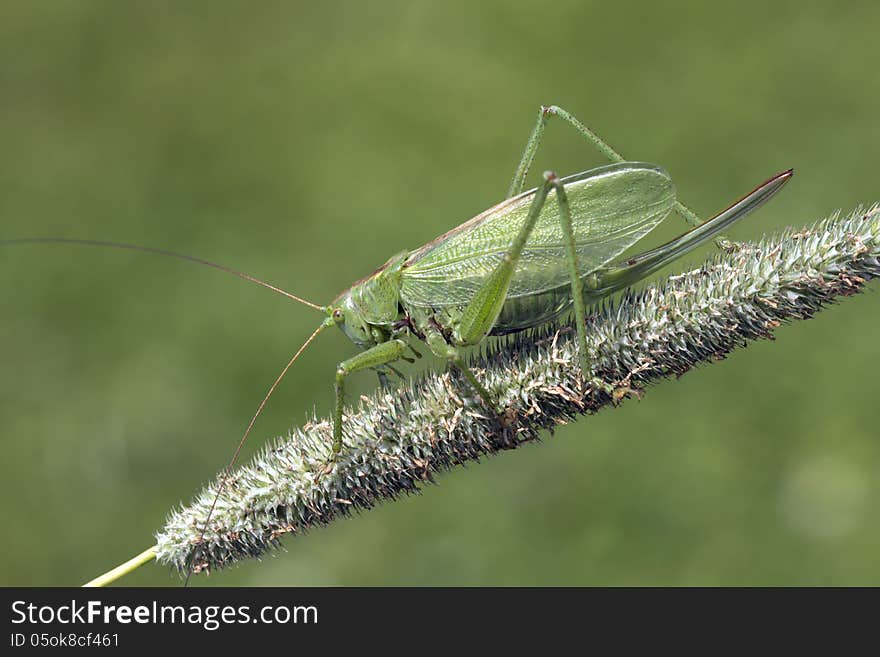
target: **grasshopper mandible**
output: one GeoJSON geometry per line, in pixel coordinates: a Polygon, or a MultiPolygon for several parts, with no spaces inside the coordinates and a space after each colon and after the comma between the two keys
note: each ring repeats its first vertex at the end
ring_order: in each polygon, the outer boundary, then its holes
{"type": "Polygon", "coordinates": [[[376,370],[384,387],[396,361],[421,355],[409,344],[412,337],[424,342],[432,353],[459,369],[482,403],[501,416],[504,410],[464,362],[460,349],[481,343],[485,338],[531,329],[574,310],[581,367],[585,389],[613,393],[608,384],[593,376],[586,346],[585,306],[633,284],[716,236],[721,242],[723,231],[773,196],[794,175],[791,169],[778,174],[704,223],[678,199],[669,174],[658,166],[627,160],[571,114],[556,106],[542,107],[504,201],[419,248],[396,254],[369,276],[354,283],[326,306],[317,305],[251,276],[205,260],[158,249],[118,243],[59,239],[28,239],[0,242],[65,242],[135,249],[184,259],[226,271],[325,313],[325,319],[294,354],[263,398],[224,473],[218,496],[254,423],[282,378],[315,337],[327,328],[337,326],[362,351],[336,365],[332,438],[327,467],[332,468],[344,448],[344,411],[346,378],[366,368],[376,370]],[[563,178],[546,171],[540,187],[523,192],[524,182],[539,147],[547,121],[554,116],[563,119],[613,163],[563,178]],[[614,260],[649,233],[673,210],[694,227],[663,245],[621,261],[614,260]]]}

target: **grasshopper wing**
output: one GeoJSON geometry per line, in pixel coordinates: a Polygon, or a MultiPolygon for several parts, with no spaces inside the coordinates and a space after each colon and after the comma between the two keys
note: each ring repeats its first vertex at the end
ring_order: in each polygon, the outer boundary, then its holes
{"type": "MultiPolygon", "coordinates": [[[[616,257],[642,238],[663,220],[673,207],[675,200],[675,189],[670,177],[664,170],[653,165],[634,162],[622,162],[586,171],[563,179],[571,209],[579,272],[585,276],[616,257]]],[[[535,193],[534,189],[502,202],[413,252],[403,266],[401,282],[401,297],[404,302],[415,306],[436,307],[467,304],[502,259],[525,220],[535,193]]],[[[569,284],[567,257],[555,194],[551,191],[520,257],[508,291],[509,298],[531,295],[569,284]]]]}

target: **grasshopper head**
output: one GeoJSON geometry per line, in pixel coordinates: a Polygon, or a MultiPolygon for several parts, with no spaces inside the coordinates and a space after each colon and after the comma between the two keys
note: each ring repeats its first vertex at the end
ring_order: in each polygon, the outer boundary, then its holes
{"type": "Polygon", "coordinates": [[[362,348],[368,348],[388,339],[389,332],[388,328],[400,317],[399,297],[401,270],[408,255],[407,251],[395,255],[370,275],[358,281],[342,293],[326,308],[329,318],[325,321],[335,323],[353,343],[362,348]]]}
{"type": "Polygon", "coordinates": [[[338,326],[349,339],[360,348],[368,348],[375,344],[370,325],[365,320],[351,294],[343,294],[327,308],[329,319],[338,326]]]}

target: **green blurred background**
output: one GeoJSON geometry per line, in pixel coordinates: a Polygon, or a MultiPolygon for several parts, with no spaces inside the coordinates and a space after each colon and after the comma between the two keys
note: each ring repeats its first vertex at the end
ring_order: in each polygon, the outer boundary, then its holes
{"type": "MultiPolygon", "coordinates": [[[[746,239],[880,199],[876,170],[880,4],[869,2],[636,3],[632,2],[321,2],[205,3],[33,2],[0,3],[0,237],[49,236],[118,240],[174,249],[237,267],[322,303],[401,249],[417,246],[501,199],[540,104],[558,103],[588,122],[628,157],[663,164],[674,176],[682,198],[703,214],[713,213],[783,167],[796,166],[798,176],[774,202],[736,228],[733,238],[746,239]]],[[[876,392],[878,300],[870,291],[715,364],[651,389],[643,400],[563,428],[547,440],[448,474],[417,495],[285,542],[288,552],[194,581],[208,585],[880,584],[880,446],[876,392]]],[[[319,318],[316,313],[215,271],[153,256],[65,246],[23,246],[0,249],[0,494],[3,524],[0,585],[78,585],[148,546],[170,508],[189,497],[225,463],[264,390],[319,318]]],[[[318,340],[273,398],[245,452],[331,405],[333,368],[354,349],[339,333],[318,340]]],[[[603,162],[563,124],[553,124],[536,167],[572,173],[603,162]]],[[[128,585],[180,585],[168,570],[152,564],[123,581],[128,585]]],[[[684,229],[670,218],[653,243],[684,229]]],[[[363,375],[353,394],[372,390],[376,377],[363,375]]]]}

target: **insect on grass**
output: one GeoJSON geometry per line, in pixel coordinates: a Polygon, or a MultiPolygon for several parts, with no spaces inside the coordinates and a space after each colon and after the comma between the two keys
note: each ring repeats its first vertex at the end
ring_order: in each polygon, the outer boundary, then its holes
{"type": "MultiPolygon", "coordinates": [[[[366,369],[377,372],[381,386],[391,386],[390,377],[399,376],[395,362],[420,358],[419,343],[460,372],[487,413],[503,425],[506,410],[465,363],[460,350],[482,343],[488,337],[514,333],[542,326],[573,310],[575,319],[581,380],[579,394],[619,398],[634,392],[627,387],[615,387],[594,375],[586,337],[586,306],[635,283],[712,238],[732,249],[722,235],[730,226],[772,197],[792,176],[791,170],[777,174],[706,222],[679,201],[669,174],[656,165],[626,160],[570,113],[557,107],[542,107],[504,200],[421,247],[395,254],[373,273],[350,286],[328,304],[321,306],[243,273],[197,258],[159,249],[104,241],[25,238],[4,243],[44,242],[51,241],[132,249],[184,259],[219,269],[265,287],[320,312],[324,318],[287,363],[262,399],[222,476],[199,541],[201,545],[216,502],[243,445],[274,390],[309,344],[324,330],[337,326],[361,351],[335,366],[333,424],[326,437],[327,457],[323,472],[332,472],[346,448],[345,393],[348,376],[366,369]],[[548,119],[559,116],[611,160],[610,164],[565,177],[546,171],[539,186],[524,192],[525,180],[539,146],[548,119]],[[674,210],[693,227],[672,241],[620,261],[621,255],[648,234],[674,210]]],[[[152,548],[89,584],[104,585],[156,556],[152,548]]],[[[188,576],[202,568],[196,549],[188,576]]]]}

